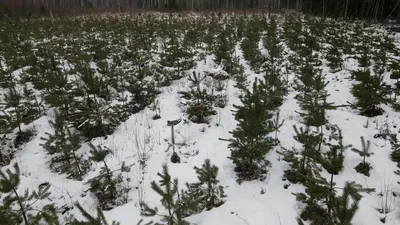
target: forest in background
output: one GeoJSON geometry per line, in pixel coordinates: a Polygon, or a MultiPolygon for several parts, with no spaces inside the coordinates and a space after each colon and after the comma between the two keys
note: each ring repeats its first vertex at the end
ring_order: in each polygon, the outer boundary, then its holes
{"type": "Polygon", "coordinates": [[[390,19],[394,19],[400,22],[400,0],[0,0],[0,17],[8,16],[16,19],[25,18],[29,20],[32,16],[40,16],[52,14],[56,16],[72,15],[85,13],[108,12],[130,12],[153,11],[163,11],[176,12],[180,11],[223,12],[236,12],[249,13],[257,11],[276,12],[298,12],[321,16],[352,18],[381,21],[386,21],[390,19]]]}

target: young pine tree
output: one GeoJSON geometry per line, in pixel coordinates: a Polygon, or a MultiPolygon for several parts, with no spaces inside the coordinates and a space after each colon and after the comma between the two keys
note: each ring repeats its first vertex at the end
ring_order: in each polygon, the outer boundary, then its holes
{"type": "Polygon", "coordinates": [[[330,193],[326,202],[327,206],[327,213],[330,218],[332,214],[332,209],[334,202],[334,175],[338,175],[343,168],[344,156],[344,151],[348,148],[352,146],[348,145],[348,146],[343,145],[343,137],[340,129],[334,128],[331,137],[337,141],[337,144],[327,143],[330,148],[324,155],[314,151],[309,157],[313,159],[313,161],[321,165],[330,175],[330,179],[328,185],[330,193]]]}
{"type": "Polygon", "coordinates": [[[170,78],[173,80],[178,79],[182,77],[182,72],[193,68],[195,64],[193,59],[194,53],[190,49],[187,42],[182,41],[182,39],[176,31],[172,31],[169,35],[168,39],[163,43],[163,50],[160,54],[160,63],[159,61],[161,67],[167,67],[172,69],[174,75],[170,78]]]}
{"type": "Polygon", "coordinates": [[[296,126],[293,126],[295,132],[294,139],[303,145],[299,151],[298,149],[286,150],[280,153],[285,157],[282,159],[290,164],[290,169],[284,171],[284,177],[293,183],[304,183],[307,176],[312,176],[315,166],[315,162],[309,157],[315,153],[320,142],[320,138],[319,135],[311,131],[309,127],[303,128],[302,126],[299,130],[296,126]]]}
{"type": "MultiPolygon", "coordinates": [[[[121,204],[126,203],[127,199],[122,198],[129,190],[129,188],[123,188],[122,185],[123,179],[121,174],[115,177],[112,173],[116,171],[111,171],[108,165],[107,166],[106,157],[112,152],[108,149],[105,149],[100,146],[96,147],[91,143],[89,145],[91,149],[90,152],[91,156],[90,157],[91,160],[97,163],[103,163],[103,165],[100,169],[100,174],[89,181],[90,187],[91,192],[95,194],[99,201],[100,208],[104,210],[109,210],[121,204]]],[[[129,172],[129,168],[122,162],[121,171],[125,172],[129,172]]]]}
{"type": "Polygon", "coordinates": [[[360,46],[358,46],[358,51],[359,55],[356,56],[359,66],[359,69],[351,72],[352,78],[353,78],[358,81],[362,81],[370,76],[370,70],[369,68],[371,64],[370,50],[366,41],[363,41],[362,45],[360,46]]]}
{"type": "Polygon", "coordinates": [[[235,59],[234,62],[234,68],[233,77],[235,81],[234,87],[238,89],[240,98],[242,98],[247,89],[248,85],[249,85],[248,83],[246,74],[245,74],[243,65],[239,64],[239,63],[238,59],[235,59]]]}
{"type": "Polygon", "coordinates": [[[278,37],[279,35],[275,18],[271,18],[270,22],[267,27],[267,34],[264,36],[263,41],[264,47],[267,51],[268,54],[266,58],[267,60],[265,63],[265,67],[268,69],[274,69],[278,66],[279,66],[282,60],[282,56],[283,48],[278,37]]]}
{"type": "Polygon", "coordinates": [[[389,36],[385,35],[384,36],[379,38],[379,43],[375,46],[374,50],[375,49],[373,58],[375,62],[374,69],[375,73],[378,74],[383,74],[387,69],[389,61],[389,55],[396,47],[393,40],[389,36]]]}
{"type": "Polygon", "coordinates": [[[364,188],[354,182],[346,182],[344,187],[342,189],[342,196],[336,196],[336,191],[330,188],[327,181],[319,176],[316,178],[307,178],[306,189],[306,193],[300,193],[296,194],[297,200],[307,205],[298,219],[298,225],[304,225],[304,221],[309,221],[309,225],[318,225],[322,224],[333,225],[351,225],[351,222],[358,208],[358,204],[362,197],[360,194],[362,192],[369,193],[375,190],[374,189],[364,188]]]}
{"type": "Polygon", "coordinates": [[[34,109],[37,109],[32,103],[29,99],[25,99],[23,94],[17,89],[19,88],[15,82],[15,81],[11,80],[10,85],[8,89],[4,95],[5,104],[4,113],[7,118],[7,120],[11,129],[18,128],[17,135],[14,140],[14,146],[17,147],[21,146],[24,143],[28,142],[33,135],[34,135],[33,131],[23,131],[20,124],[28,124],[39,117],[40,114],[34,109]]]}
{"type": "Polygon", "coordinates": [[[230,73],[232,72],[233,56],[235,49],[234,41],[231,40],[230,35],[227,29],[222,29],[222,30],[218,35],[216,39],[216,43],[214,49],[213,47],[213,52],[215,56],[215,62],[217,65],[221,65],[226,71],[226,72],[230,73]]]}
{"type": "Polygon", "coordinates": [[[269,110],[275,111],[279,106],[281,106],[284,100],[284,97],[287,93],[287,88],[281,77],[282,57],[283,48],[278,37],[278,33],[277,26],[275,19],[271,17],[271,21],[267,27],[267,35],[263,39],[264,48],[267,50],[266,61],[262,64],[262,68],[261,70],[264,75],[264,83],[268,98],[270,100],[268,104],[269,110]]]}
{"type": "Polygon", "coordinates": [[[0,166],[8,165],[12,157],[12,151],[9,151],[9,149],[8,144],[10,140],[9,133],[13,132],[12,131],[10,125],[9,127],[8,119],[10,119],[6,116],[0,116],[0,162],[0,166]]]}
{"type": "Polygon", "coordinates": [[[52,58],[52,70],[48,70],[43,76],[45,82],[47,87],[44,93],[44,98],[46,103],[53,107],[59,107],[60,111],[69,119],[70,110],[73,99],[74,93],[73,84],[68,78],[68,73],[65,71],[61,71],[56,64],[55,60],[56,59],[52,58]]]}
{"type": "Polygon", "coordinates": [[[364,176],[368,176],[370,175],[369,172],[372,167],[370,165],[366,160],[366,157],[368,157],[375,153],[371,152],[370,151],[370,143],[369,139],[366,143],[364,137],[360,137],[361,141],[362,150],[356,149],[357,148],[352,148],[351,150],[357,153],[362,157],[363,157],[363,161],[360,163],[355,167],[356,171],[360,173],[366,175],[364,176]]]}
{"type": "Polygon", "coordinates": [[[295,97],[298,100],[300,107],[305,113],[298,113],[304,118],[304,123],[308,126],[312,126],[320,128],[327,123],[326,114],[326,110],[334,109],[333,103],[327,102],[329,95],[326,88],[329,83],[325,78],[321,71],[318,72],[314,71],[313,74],[304,74],[299,78],[303,84],[301,89],[301,93],[295,97]]]}
{"type": "Polygon", "coordinates": [[[280,142],[278,138],[278,134],[279,130],[283,125],[285,121],[284,118],[282,121],[280,118],[280,111],[278,111],[275,116],[271,121],[270,119],[270,125],[273,130],[275,134],[274,133],[274,138],[275,146],[278,146],[280,142]]]}
{"type": "Polygon", "coordinates": [[[302,32],[303,26],[302,20],[293,16],[289,16],[285,18],[285,21],[283,25],[284,35],[285,39],[287,40],[288,46],[291,50],[296,51],[300,48],[301,43],[300,36],[299,34],[302,32]]]}
{"type": "MultiPolygon", "coordinates": [[[[27,189],[24,193],[19,193],[18,189],[20,182],[20,170],[18,164],[13,164],[14,172],[9,169],[5,171],[0,171],[0,194],[4,194],[6,195],[2,200],[3,205],[0,205],[0,215],[4,215],[4,221],[10,221],[10,224],[21,224],[22,222],[26,225],[39,225],[39,221],[44,218],[48,225],[58,225],[58,219],[54,207],[51,203],[41,207],[37,203],[48,198],[50,195],[49,189],[51,185],[40,186],[38,191],[31,192],[27,189]]],[[[3,217],[1,217],[0,224],[3,222],[3,217]]]]}
{"type": "MultiPolygon", "coordinates": [[[[226,197],[224,193],[223,186],[219,185],[219,180],[217,179],[218,171],[218,167],[214,165],[211,165],[210,159],[206,159],[203,164],[201,168],[195,167],[194,168],[197,174],[198,182],[190,184],[187,184],[188,190],[182,193],[182,203],[189,205],[194,202],[198,202],[197,209],[197,213],[205,209],[210,210],[213,208],[218,207],[224,203],[224,198],[226,197]]],[[[190,208],[189,206],[185,208],[190,208]]]]}
{"type": "Polygon", "coordinates": [[[302,39],[302,44],[301,44],[297,53],[303,61],[303,63],[307,62],[314,66],[318,66],[321,65],[321,61],[319,58],[319,54],[318,54],[320,47],[318,41],[318,39],[307,30],[303,30],[301,35],[302,39]]]}
{"type": "Polygon", "coordinates": [[[374,190],[372,189],[363,189],[361,185],[357,184],[354,182],[346,182],[342,190],[343,190],[342,195],[334,198],[332,205],[332,220],[334,225],[352,225],[352,220],[357,211],[359,207],[358,206],[360,201],[362,197],[360,192],[364,192],[368,193],[374,190]]]}
{"type": "Polygon", "coordinates": [[[201,82],[206,78],[204,77],[200,78],[200,75],[193,72],[193,75],[189,79],[192,83],[190,91],[179,92],[183,98],[189,102],[186,103],[187,107],[186,112],[188,115],[189,120],[195,123],[208,123],[208,117],[216,114],[216,112],[213,108],[213,104],[215,97],[207,92],[207,90],[201,86],[201,82]]]}
{"type": "Polygon", "coordinates": [[[107,84],[105,78],[97,75],[93,69],[88,64],[88,62],[80,62],[76,64],[77,70],[81,75],[80,77],[82,82],[77,81],[75,92],[80,95],[81,98],[75,98],[74,107],[71,108],[71,119],[73,124],[77,130],[81,131],[82,135],[90,139],[97,137],[104,136],[111,133],[115,127],[119,124],[120,117],[116,108],[112,106],[111,94],[107,84]]]}
{"type": "Polygon", "coordinates": [[[334,194],[329,187],[329,182],[324,178],[316,171],[313,176],[305,176],[303,184],[306,188],[304,193],[296,193],[296,200],[306,205],[300,214],[300,218],[298,218],[299,225],[304,224],[303,221],[310,221],[309,225],[314,225],[327,224],[331,225],[331,219],[328,213],[329,207],[329,199],[333,198],[334,194]]]}
{"type": "Polygon", "coordinates": [[[68,177],[73,179],[82,180],[84,176],[90,168],[89,162],[84,159],[82,155],[77,153],[81,146],[82,141],[80,135],[67,126],[64,116],[60,113],[56,112],[54,120],[49,122],[54,131],[54,135],[46,132],[47,137],[40,138],[44,141],[41,145],[47,152],[51,157],[50,163],[50,167],[54,172],[61,173],[66,173],[68,177]]]}
{"type": "Polygon", "coordinates": [[[328,48],[328,52],[327,53],[326,58],[328,61],[328,65],[332,73],[334,73],[340,71],[342,68],[343,63],[342,54],[341,54],[339,49],[336,46],[332,45],[332,46],[328,48]]]}
{"type": "Polygon", "coordinates": [[[156,85],[153,81],[149,81],[148,77],[152,76],[152,68],[148,67],[142,67],[131,72],[134,74],[127,74],[124,81],[126,84],[124,88],[130,93],[130,100],[127,104],[126,107],[129,114],[134,114],[142,110],[153,102],[159,92],[156,90],[156,85]]]}
{"type": "Polygon", "coordinates": [[[360,115],[370,117],[374,117],[378,115],[382,115],[383,111],[380,107],[380,104],[384,104],[389,103],[390,99],[387,97],[390,93],[390,87],[383,80],[383,75],[370,75],[368,71],[364,76],[360,83],[354,85],[351,91],[355,98],[356,98],[356,102],[354,103],[354,107],[361,109],[360,115]]]}
{"type": "MultiPolygon", "coordinates": [[[[97,209],[97,217],[94,217],[87,212],[79,203],[77,203],[75,204],[78,209],[79,209],[80,213],[84,216],[86,221],[80,221],[76,219],[74,219],[70,222],[69,222],[65,225],[109,225],[100,207],[98,208],[97,209]]],[[[113,221],[111,225],[119,225],[120,223],[113,221]]]]}
{"type": "Polygon", "coordinates": [[[397,111],[400,111],[400,104],[399,104],[397,99],[400,94],[400,60],[392,60],[390,66],[391,72],[390,79],[396,80],[393,88],[394,95],[392,105],[393,109],[397,111]]]}
{"type": "Polygon", "coordinates": [[[247,25],[245,30],[245,34],[243,39],[240,44],[240,46],[242,50],[244,59],[247,60],[249,64],[254,71],[258,73],[259,72],[262,60],[261,53],[258,46],[259,45],[260,37],[259,24],[257,24],[257,18],[253,18],[248,21],[247,20],[247,25]]]}
{"type": "Polygon", "coordinates": [[[241,100],[242,106],[233,105],[236,110],[235,114],[235,118],[238,122],[238,126],[235,130],[231,132],[233,138],[229,146],[231,150],[231,156],[229,157],[235,165],[235,172],[237,173],[239,183],[243,180],[265,179],[264,178],[267,171],[266,169],[270,162],[266,159],[266,155],[275,143],[272,138],[267,135],[273,131],[268,121],[272,116],[266,109],[267,107],[264,93],[265,91],[256,79],[254,83],[252,92],[248,91],[246,93],[241,100]]]}
{"type": "Polygon", "coordinates": [[[307,64],[302,68],[302,73],[298,77],[298,84],[297,88],[301,92],[294,97],[298,102],[303,112],[298,112],[303,119],[303,123],[307,126],[316,127],[320,137],[320,142],[318,149],[320,151],[323,140],[323,127],[328,121],[326,117],[326,110],[335,109],[332,102],[327,102],[327,98],[329,95],[326,89],[329,82],[325,81],[325,77],[320,70],[318,73],[311,65],[307,64]]]}
{"type": "MultiPolygon", "coordinates": [[[[151,182],[151,188],[157,193],[161,196],[161,202],[167,213],[162,215],[162,221],[167,225],[186,225],[190,224],[183,219],[183,214],[184,210],[181,203],[179,195],[178,184],[178,179],[172,180],[170,173],[169,175],[168,167],[165,163],[163,166],[163,172],[157,174],[161,179],[158,184],[154,181],[151,182]]],[[[146,203],[142,202],[141,205],[142,209],[141,216],[151,217],[157,215],[158,215],[158,208],[153,208],[149,207],[146,203]]]]}

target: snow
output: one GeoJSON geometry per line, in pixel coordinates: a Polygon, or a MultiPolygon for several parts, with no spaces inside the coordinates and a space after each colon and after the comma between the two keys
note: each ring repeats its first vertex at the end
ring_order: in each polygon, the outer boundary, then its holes
{"type": "MultiPolygon", "coordinates": [[[[196,176],[192,166],[200,166],[206,158],[210,158],[212,163],[218,166],[220,183],[224,186],[227,196],[225,204],[217,208],[189,217],[188,221],[201,225],[219,225],[223,224],[236,225],[296,225],[296,218],[301,210],[293,194],[304,190],[304,186],[291,184],[287,190],[282,187],[288,182],[282,180],[283,171],[289,167],[275,149],[269,153],[268,158],[272,164],[265,181],[244,182],[240,186],[235,179],[234,166],[228,158],[230,151],[227,147],[228,143],[218,139],[231,137],[230,132],[237,126],[232,114],[233,104],[239,104],[238,91],[233,86],[235,81],[229,80],[227,85],[228,105],[222,109],[218,109],[218,115],[213,116],[209,125],[180,122],[175,128],[176,142],[187,144],[177,149],[182,160],[181,164],[172,164],[169,159],[173,150],[166,151],[170,141],[170,129],[166,121],[186,118],[180,107],[180,100],[177,93],[189,85],[186,77],[167,87],[163,88],[158,98],[161,110],[161,119],[152,121],[153,111],[146,109],[132,116],[126,121],[110,136],[93,140],[94,145],[100,144],[109,147],[115,153],[106,160],[111,170],[119,168],[123,160],[128,165],[132,165],[132,171],[126,175],[134,188],[129,194],[131,202],[104,213],[109,221],[115,220],[124,225],[136,224],[140,220],[139,195],[143,190],[144,202],[162,209],[159,196],[150,189],[151,180],[158,180],[157,173],[161,171],[161,164],[168,163],[172,177],[179,178],[180,188],[184,188],[184,183],[196,181],[196,176]],[[142,170],[137,162],[139,154],[138,149],[148,153],[147,166],[142,170]],[[193,155],[195,156],[181,157],[184,155],[193,155]]],[[[359,209],[353,221],[353,225],[372,225],[381,224],[377,210],[383,200],[377,196],[386,182],[396,193],[399,188],[397,176],[392,172],[398,169],[390,159],[391,144],[373,137],[387,120],[391,129],[396,133],[400,122],[400,115],[387,106],[383,106],[385,110],[384,115],[369,119],[369,127],[365,127],[368,118],[359,115],[355,111],[345,107],[329,111],[328,116],[330,123],[338,125],[342,130],[345,144],[352,144],[355,148],[360,148],[360,136],[364,136],[371,144],[373,155],[367,159],[373,167],[370,177],[366,177],[353,169],[361,160],[359,155],[351,151],[345,151],[345,170],[335,177],[336,186],[341,186],[347,181],[355,181],[365,187],[377,189],[375,193],[363,194],[359,209]]],[[[40,144],[45,133],[51,131],[47,117],[43,116],[32,124],[37,132],[36,136],[18,152],[13,162],[18,162],[23,176],[19,190],[21,192],[26,188],[34,189],[43,182],[49,182],[51,186],[51,201],[60,207],[66,205],[70,207],[78,200],[90,212],[95,212],[96,204],[92,195],[85,194],[88,188],[87,181],[97,174],[99,167],[95,167],[82,182],[66,179],[66,176],[50,172],[48,165],[48,157],[40,144]]],[[[294,92],[291,92],[280,109],[282,118],[285,122],[279,133],[279,139],[284,149],[300,145],[293,139],[293,125],[300,124],[300,119],[296,112],[299,108],[294,97],[294,92]]],[[[349,71],[345,70],[335,73],[329,73],[327,68],[323,68],[329,82],[327,90],[331,95],[328,100],[340,105],[355,100],[350,91],[353,82],[348,79],[349,71]]],[[[386,224],[391,225],[400,224],[398,202],[396,198],[389,196],[393,211],[387,215],[386,224]]],[[[206,71],[215,72],[222,68],[214,68],[209,56],[206,61],[199,62],[196,71],[202,73],[206,71]]],[[[241,56],[240,62],[244,65],[249,81],[261,76],[254,73],[241,56]]],[[[353,59],[347,59],[345,68],[352,70],[357,66],[353,59]]],[[[75,209],[69,212],[81,217],[75,209]]],[[[89,148],[85,144],[80,150],[84,151],[89,148]]],[[[239,46],[235,54],[242,55],[239,46]]],[[[154,218],[144,218],[145,221],[158,220],[154,218]]]]}

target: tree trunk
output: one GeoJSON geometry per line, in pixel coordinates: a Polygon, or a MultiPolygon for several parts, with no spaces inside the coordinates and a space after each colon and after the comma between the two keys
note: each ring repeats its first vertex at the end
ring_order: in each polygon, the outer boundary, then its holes
{"type": "Polygon", "coordinates": [[[24,221],[26,225],[29,225],[26,213],[20,197],[19,196],[16,190],[16,189],[13,188],[13,191],[16,196],[18,204],[20,208],[20,210],[22,214],[24,221]]]}
{"type": "Polygon", "coordinates": [[[328,203],[328,215],[330,219],[331,216],[332,201],[333,199],[333,180],[334,174],[331,174],[330,185],[330,191],[328,203]]]}

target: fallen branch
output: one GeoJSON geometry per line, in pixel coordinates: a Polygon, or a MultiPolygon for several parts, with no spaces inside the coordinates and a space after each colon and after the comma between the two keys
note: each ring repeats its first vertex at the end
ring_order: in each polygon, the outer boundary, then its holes
{"type": "Polygon", "coordinates": [[[344,104],[340,105],[336,105],[333,107],[337,108],[344,107],[349,107],[350,105],[350,107],[354,105],[351,104],[344,104]]]}
{"type": "Polygon", "coordinates": [[[219,138],[220,142],[221,141],[233,142],[234,140],[233,139],[219,138]]]}

